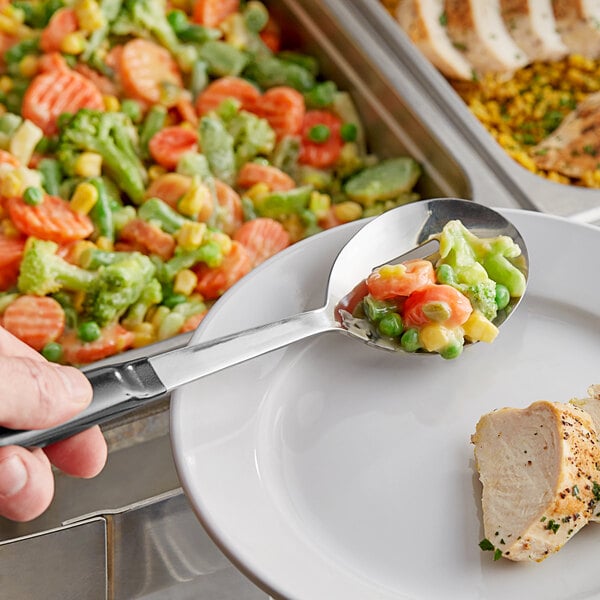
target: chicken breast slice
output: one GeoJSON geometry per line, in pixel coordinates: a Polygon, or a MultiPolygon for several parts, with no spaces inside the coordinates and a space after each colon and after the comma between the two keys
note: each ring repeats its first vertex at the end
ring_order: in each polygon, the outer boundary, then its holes
{"type": "Polygon", "coordinates": [[[553,0],[552,4],[558,33],[572,54],[580,54],[588,58],[596,58],[600,56],[600,0],[553,0]]]}
{"type": "Polygon", "coordinates": [[[552,61],[559,60],[568,54],[568,49],[557,32],[551,0],[500,0],[500,9],[503,20],[509,33],[516,43],[532,61],[552,61]]]}
{"type": "Polygon", "coordinates": [[[596,466],[600,461],[600,448],[597,442],[597,432],[591,417],[582,409],[574,405],[538,401],[524,409],[504,408],[485,415],[479,420],[472,441],[475,446],[476,464],[483,487],[482,496],[483,521],[485,536],[502,556],[513,561],[541,561],[557,551],[588,522],[594,511],[600,476],[596,466]]]}
{"type": "Polygon", "coordinates": [[[600,161],[600,91],[588,96],[576,109],[567,115],[557,129],[532,149],[532,158],[538,168],[556,171],[570,177],[579,178],[587,172],[596,170],[600,161]]]}
{"type": "Polygon", "coordinates": [[[397,7],[395,16],[402,29],[430,62],[442,73],[449,78],[461,80],[473,80],[474,71],[472,66],[463,53],[456,49],[447,34],[444,16],[444,0],[402,0],[397,7]]]}
{"type": "Polygon", "coordinates": [[[444,4],[448,34],[455,47],[460,50],[478,73],[484,73],[489,71],[511,73],[529,63],[530,60],[526,54],[512,39],[505,25],[500,12],[499,0],[445,0],[444,4]]]}

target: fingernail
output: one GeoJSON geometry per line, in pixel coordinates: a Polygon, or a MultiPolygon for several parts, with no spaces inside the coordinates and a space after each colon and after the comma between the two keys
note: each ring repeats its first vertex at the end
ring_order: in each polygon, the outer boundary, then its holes
{"type": "Polygon", "coordinates": [[[81,372],[72,367],[56,365],[55,367],[64,383],[66,388],[70,395],[69,399],[83,404],[89,402],[91,395],[91,386],[89,382],[81,372]]]}
{"type": "Polygon", "coordinates": [[[23,489],[27,482],[28,476],[26,468],[20,457],[16,455],[12,455],[0,461],[0,496],[5,498],[13,496],[23,489]]]}

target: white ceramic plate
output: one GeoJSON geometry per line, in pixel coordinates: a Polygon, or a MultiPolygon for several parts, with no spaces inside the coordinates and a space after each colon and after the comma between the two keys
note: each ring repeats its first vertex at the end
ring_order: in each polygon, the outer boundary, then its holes
{"type": "MultiPolygon", "coordinates": [[[[600,229],[526,211],[502,210],[524,235],[530,254],[531,275],[525,300],[492,345],[478,344],[456,360],[387,354],[335,333],[325,334],[208,377],[175,393],[172,406],[173,447],[180,478],[197,515],[216,542],[238,567],[273,596],[300,600],[475,599],[538,598],[564,600],[600,597],[598,570],[600,527],[590,524],[556,555],[537,565],[492,560],[492,553],[481,551],[480,485],[475,471],[470,436],[480,415],[500,406],[526,406],[536,400],[566,401],[585,394],[588,385],[600,382],[600,229]]],[[[195,340],[208,339],[321,305],[329,267],[341,247],[359,226],[355,224],[335,229],[296,245],[257,269],[220,300],[195,334],[195,340]]]]}

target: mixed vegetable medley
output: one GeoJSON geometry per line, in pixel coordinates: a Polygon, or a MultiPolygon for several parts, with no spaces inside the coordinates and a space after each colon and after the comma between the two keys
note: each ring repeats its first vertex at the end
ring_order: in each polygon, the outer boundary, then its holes
{"type": "Polygon", "coordinates": [[[252,0],[71,0],[0,2],[0,324],[52,361],[82,365],[195,328],[215,300],[251,269],[295,241],[335,225],[376,214],[418,198],[413,189],[422,171],[410,156],[381,159],[367,152],[363,127],[350,95],[320,74],[316,58],[283,46],[280,26],[263,3],[252,0]]]}
{"type": "Polygon", "coordinates": [[[424,259],[411,260],[400,264],[384,265],[374,270],[366,280],[366,294],[353,311],[353,317],[366,319],[377,336],[390,339],[405,351],[439,353],[444,359],[457,358],[462,352],[464,344],[480,341],[491,343],[496,338],[498,330],[494,322],[502,311],[510,309],[511,300],[522,297],[526,286],[526,278],[519,263],[521,249],[510,237],[478,238],[458,220],[447,222],[440,234],[433,236],[440,241],[439,255],[434,262],[424,259]]]}

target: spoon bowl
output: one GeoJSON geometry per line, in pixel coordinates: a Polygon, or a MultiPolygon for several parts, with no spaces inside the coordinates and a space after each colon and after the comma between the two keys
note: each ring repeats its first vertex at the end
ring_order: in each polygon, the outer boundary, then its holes
{"type": "MultiPolygon", "coordinates": [[[[398,346],[390,343],[388,339],[375,336],[364,320],[353,318],[345,308],[349,296],[376,266],[427,256],[431,252],[429,240],[431,236],[440,233],[447,222],[457,220],[478,237],[508,236],[521,248],[519,268],[527,278],[528,256],[525,243],[517,229],[504,216],[489,208],[471,201],[453,198],[442,198],[421,201],[391,210],[371,220],[354,235],[338,254],[331,269],[323,306],[319,308],[248,330],[200,343],[195,343],[154,356],[91,369],[84,372],[93,386],[94,395],[92,403],[76,417],[54,428],[26,431],[0,430],[0,445],[44,446],[70,436],[95,424],[106,422],[160,398],[180,386],[239,363],[326,331],[339,331],[381,349],[398,350],[398,346]]],[[[500,326],[513,311],[521,299],[516,297],[494,323],[500,326]]]]}

